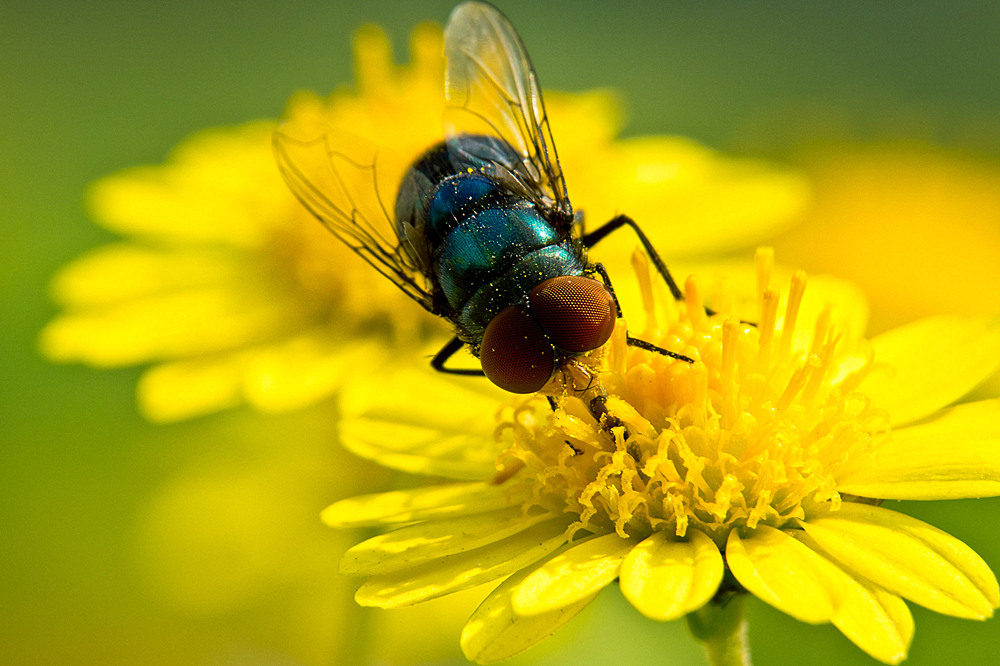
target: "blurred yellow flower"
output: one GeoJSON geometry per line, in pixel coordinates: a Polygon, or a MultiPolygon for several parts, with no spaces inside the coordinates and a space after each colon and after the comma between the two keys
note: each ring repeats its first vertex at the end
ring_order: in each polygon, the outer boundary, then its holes
{"type": "MultiPolygon", "coordinates": [[[[138,385],[140,409],[153,421],[172,421],[241,404],[272,412],[296,409],[327,396],[346,380],[365,381],[372,369],[418,357],[445,329],[323,229],[291,196],[278,174],[269,148],[274,122],[261,122],[207,131],[184,142],[164,165],[127,170],[96,182],[88,199],[97,223],[126,237],[121,242],[98,248],[68,265],[55,278],[51,290],[64,311],[43,330],[40,348],[49,359],[105,367],[149,364],[138,385]]],[[[549,95],[549,110],[576,208],[590,210],[597,222],[626,209],[674,254],[723,249],[769,234],[787,224],[804,205],[808,191],[799,175],[754,161],[724,158],[687,140],[667,136],[617,141],[620,114],[612,94],[549,95]]],[[[413,31],[410,65],[394,66],[386,35],[372,26],[359,31],[355,47],[356,89],[341,89],[327,99],[303,93],[289,102],[288,117],[315,116],[329,126],[347,128],[357,136],[372,137],[411,159],[442,137],[443,79],[442,33],[438,27],[424,25],[413,31]]]]}
{"type": "Polygon", "coordinates": [[[477,421],[498,403],[449,383],[422,382],[419,400],[412,395],[412,376],[374,396],[360,391],[346,394],[341,438],[353,450],[395,468],[463,481],[341,500],[324,511],[325,522],[336,527],[392,526],[396,529],[353,546],[342,559],[341,572],[368,577],[355,596],[359,604],[387,608],[407,606],[500,579],[467,623],[461,639],[466,656],[482,663],[499,661],[530,647],[567,622],[616,579],[630,603],[649,619],[670,620],[717,607],[744,590],[805,623],[831,623],[870,656],[889,664],[904,660],[914,632],[913,620],[903,598],[945,615],[978,619],[990,617],[1000,602],[997,580],[983,560],[961,541],[916,519],[880,506],[887,499],[952,499],[1000,495],[1000,402],[995,399],[949,407],[1000,365],[1000,319],[927,318],[865,341],[860,336],[865,308],[859,293],[831,279],[815,279],[807,293],[805,273],[795,272],[786,294],[772,287],[773,255],[761,251],[747,309],[734,295],[712,300],[729,313],[706,316],[698,282],[688,279],[685,302],[675,303],[636,256],[647,325],[634,335],[697,360],[688,364],[626,345],[622,323],[604,353],[587,360],[598,381],[591,384],[567,382],[554,396],[558,409],[540,395],[509,401],[492,424],[477,421]],[[604,388],[607,413],[595,419],[589,400],[604,388]]]}
{"type": "Polygon", "coordinates": [[[862,286],[872,302],[873,328],[880,331],[932,313],[971,315],[1000,312],[1000,290],[983,287],[1000,282],[1000,162],[911,140],[906,143],[843,144],[804,151],[796,159],[814,184],[814,199],[804,213],[802,223],[783,235],[776,248],[782,258],[815,272],[831,271],[862,286]],[[877,252],[863,251],[859,248],[877,248],[877,252]]]}

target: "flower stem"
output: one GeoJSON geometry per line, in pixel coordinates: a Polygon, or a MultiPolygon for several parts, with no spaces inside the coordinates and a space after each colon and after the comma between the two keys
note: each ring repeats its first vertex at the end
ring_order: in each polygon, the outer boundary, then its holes
{"type": "Polygon", "coordinates": [[[687,623],[690,631],[704,646],[709,662],[713,666],[751,666],[751,659],[747,635],[747,625],[742,612],[744,595],[726,596],[722,601],[714,601],[687,615],[687,623]]]}

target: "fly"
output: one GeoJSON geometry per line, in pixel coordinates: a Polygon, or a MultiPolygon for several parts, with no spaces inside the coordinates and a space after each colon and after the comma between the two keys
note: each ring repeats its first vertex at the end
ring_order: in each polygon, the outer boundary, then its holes
{"type": "MultiPolygon", "coordinates": [[[[282,175],[297,198],[339,238],[429,312],[449,320],[456,335],[432,358],[431,365],[440,372],[484,375],[501,388],[518,394],[542,391],[559,369],[607,343],[621,313],[609,277],[601,264],[588,262],[587,250],[614,231],[627,226],[634,231],[676,300],[684,296],[647,237],[630,217],[619,215],[592,232],[584,233],[582,215],[574,214],[557,155],[537,78],[523,44],[509,21],[494,6],[473,0],[456,6],[445,29],[446,85],[445,139],[395,174],[377,148],[358,138],[323,128],[296,137],[284,126],[274,136],[275,155],[282,175]],[[446,363],[463,346],[480,359],[481,369],[451,368],[446,363]],[[389,212],[377,193],[400,182],[393,211],[389,212]]],[[[690,358],[627,335],[628,344],[690,363],[690,358]]],[[[587,403],[597,418],[611,419],[603,394],[587,403]]]]}

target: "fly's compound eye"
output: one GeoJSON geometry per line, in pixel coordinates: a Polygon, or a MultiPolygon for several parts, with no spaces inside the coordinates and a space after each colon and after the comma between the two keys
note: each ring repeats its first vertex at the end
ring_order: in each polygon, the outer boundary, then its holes
{"type": "Polygon", "coordinates": [[[532,316],[554,345],[568,352],[586,352],[602,346],[609,338],[614,329],[617,312],[612,295],[601,282],[590,278],[578,276],[560,276],[543,281],[529,293],[529,302],[532,316]]]}
{"type": "Polygon", "coordinates": [[[517,306],[510,306],[500,312],[490,321],[483,335],[480,350],[480,359],[483,371],[492,382],[504,390],[514,393],[532,393],[541,389],[553,375],[555,361],[555,352],[551,344],[530,316],[517,306]]]}

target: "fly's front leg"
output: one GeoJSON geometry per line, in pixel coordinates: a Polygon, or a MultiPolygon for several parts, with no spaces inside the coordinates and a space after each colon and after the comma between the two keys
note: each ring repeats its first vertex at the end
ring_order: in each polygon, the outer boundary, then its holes
{"type": "Polygon", "coordinates": [[[442,347],[432,359],[430,363],[432,368],[439,372],[450,374],[468,376],[477,376],[484,377],[485,374],[482,369],[460,368],[453,368],[445,367],[445,363],[465,344],[458,336],[454,337],[442,347]]]}
{"type": "MultiPolygon", "coordinates": [[[[636,234],[650,259],[666,284],[675,300],[684,300],[684,294],[675,281],[665,263],[648,238],[635,221],[627,215],[618,215],[597,229],[582,236],[581,240],[585,247],[590,248],[615,231],[625,226],[630,227],[636,234]]],[[[716,314],[713,309],[705,307],[706,314],[710,316],[716,314]]]]}
{"type": "MultiPolygon", "coordinates": [[[[664,262],[648,238],[634,220],[626,215],[619,215],[592,232],[586,233],[581,237],[581,241],[585,247],[590,248],[615,231],[625,226],[629,227],[635,232],[649,257],[676,300],[684,300],[684,294],[674,280],[664,262]]],[[[597,269],[604,279],[610,290],[610,283],[602,266],[598,265],[597,269]]],[[[716,314],[715,310],[706,306],[705,311],[707,315],[711,316],[716,314]]],[[[740,319],[740,322],[756,327],[757,323],[740,319]]],[[[617,299],[614,300],[617,306],[617,299]]],[[[614,291],[612,295],[614,299],[614,291]]]]}
{"type": "Polygon", "coordinates": [[[582,236],[581,240],[585,247],[591,248],[606,237],[624,226],[630,227],[637,235],[647,254],[662,277],[676,300],[683,300],[684,296],[682,291],[676,283],[662,259],[647,237],[635,221],[627,215],[618,215],[597,229],[582,236]]]}
{"type": "MultiPolygon", "coordinates": [[[[646,341],[626,334],[626,343],[630,346],[637,347],[655,353],[693,364],[694,360],[684,355],[670,351],[646,341]]],[[[600,276],[612,298],[618,313],[618,318],[622,318],[623,314],[608,273],[602,264],[596,263],[593,268],[600,276]]]]}
{"type": "Polygon", "coordinates": [[[601,277],[611,297],[617,312],[617,318],[622,318],[623,314],[609,275],[603,265],[604,264],[598,263],[594,264],[594,269],[601,277]]]}

